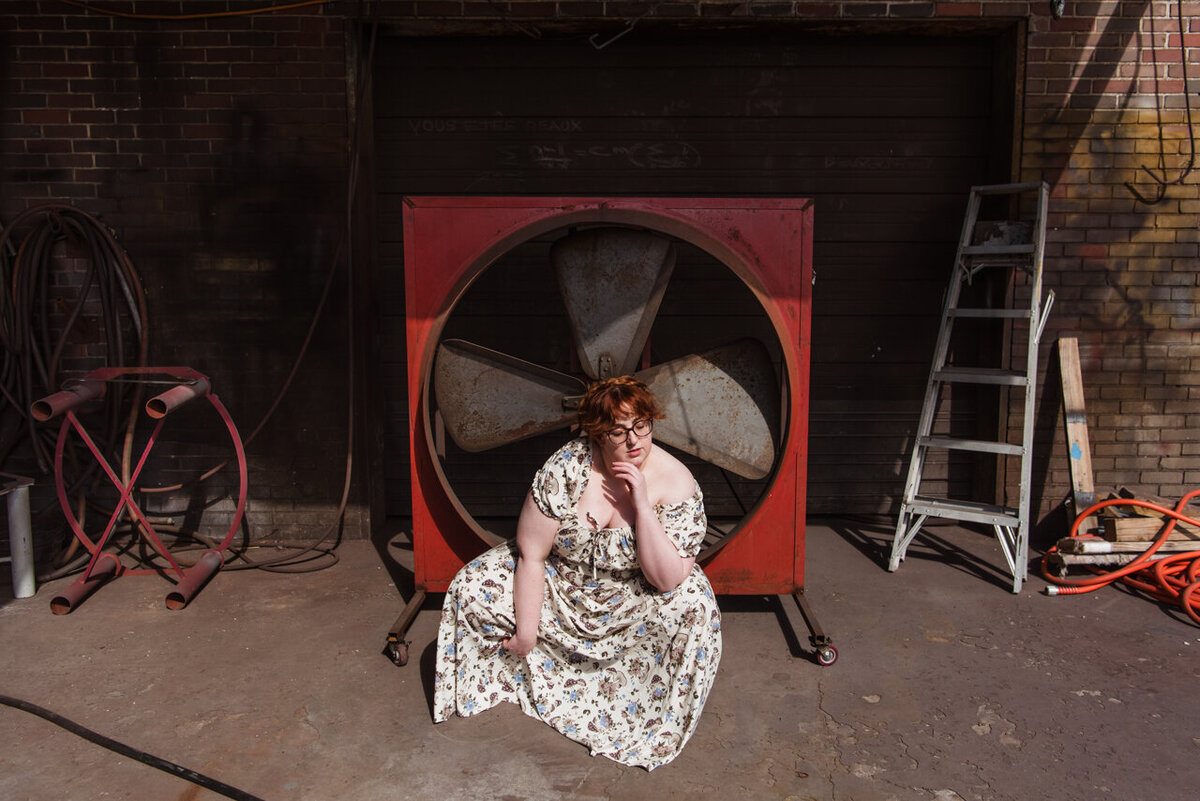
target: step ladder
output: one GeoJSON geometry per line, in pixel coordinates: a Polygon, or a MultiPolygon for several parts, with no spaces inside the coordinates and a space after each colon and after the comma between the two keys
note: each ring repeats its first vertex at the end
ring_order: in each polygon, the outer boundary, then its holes
{"type": "Polygon", "coordinates": [[[929,517],[992,525],[1013,577],[1013,593],[1019,592],[1027,574],[1031,466],[1039,340],[1054,297],[1052,290],[1042,307],[1041,289],[1048,192],[1045,182],[976,186],[971,189],[953,271],[945,296],[939,331],[910,462],[888,568],[895,572],[912,541],[929,517]],[[927,457],[931,451],[964,451],[1020,458],[1020,487],[1017,507],[999,506],[989,502],[940,498],[921,494],[927,457]],[[947,390],[955,384],[972,384],[1019,388],[1023,393],[1023,427],[1020,443],[997,442],[932,435],[938,408],[947,390]],[[1006,369],[1021,364],[1020,354],[1015,352],[1003,368],[951,365],[953,323],[963,318],[992,319],[1003,325],[1026,321],[1028,333],[1023,369],[1006,369]],[[1029,302],[1027,308],[960,308],[963,287],[985,270],[1023,270],[1028,276],[1029,302]],[[981,208],[990,197],[1012,209],[1024,208],[1018,219],[981,220],[981,208]]]}

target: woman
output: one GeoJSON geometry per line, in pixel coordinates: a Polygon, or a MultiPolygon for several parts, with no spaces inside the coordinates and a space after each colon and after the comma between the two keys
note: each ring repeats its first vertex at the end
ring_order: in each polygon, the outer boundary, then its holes
{"type": "Polygon", "coordinates": [[[687,467],[652,441],[653,422],[664,415],[646,386],[630,377],[601,380],[587,391],[578,410],[583,437],[563,445],[538,471],[520,514],[515,542],[499,545],[463,567],[448,588],[440,626],[435,681],[434,718],[439,723],[454,714],[470,716],[507,700],[599,755],[652,770],[676,757],[695,729],[717,669],[721,651],[720,614],[710,584],[695,561],[706,527],[702,493],[687,467]]]}

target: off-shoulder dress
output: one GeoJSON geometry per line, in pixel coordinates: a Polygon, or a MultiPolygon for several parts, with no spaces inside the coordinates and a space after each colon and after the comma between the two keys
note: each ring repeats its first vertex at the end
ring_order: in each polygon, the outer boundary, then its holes
{"type": "MultiPolygon", "coordinates": [[[[537,644],[525,659],[500,648],[501,641],[514,633],[513,581],[517,555],[515,542],[502,543],[463,566],[447,590],[440,624],[435,676],[434,717],[438,723],[454,715],[472,716],[506,700],[591,750],[621,763],[653,769],[674,759],[694,732],[717,671],[721,650],[721,616],[710,584],[698,564],[676,589],[663,593],[648,583],[639,567],[634,530],[630,527],[594,529],[576,510],[592,470],[592,454],[588,439],[573,440],[557,451],[536,474],[531,492],[540,510],[558,521],[558,530],[545,566],[545,590],[537,644]]],[[[678,505],[655,507],[666,533],[685,557],[697,555],[707,526],[702,494],[698,484],[692,496],[678,505]]]]}

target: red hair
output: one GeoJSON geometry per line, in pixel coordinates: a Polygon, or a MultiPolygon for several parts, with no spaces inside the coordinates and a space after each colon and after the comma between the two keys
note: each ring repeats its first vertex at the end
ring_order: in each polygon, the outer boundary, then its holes
{"type": "Polygon", "coordinates": [[[656,399],[645,384],[630,376],[603,379],[590,386],[581,400],[578,412],[578,421],[581,428],[589,437],[596,438],[612,427],[625,410],[635,418],[662,419],[664,415],[656,399]]]}

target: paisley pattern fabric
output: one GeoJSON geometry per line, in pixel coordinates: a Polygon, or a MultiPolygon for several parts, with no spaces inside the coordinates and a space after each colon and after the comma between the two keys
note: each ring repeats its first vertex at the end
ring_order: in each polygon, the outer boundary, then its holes
{"type": "MultiPolygon", "coordinates": [[[[446,593],[439,631],[433,715],[438,723],[454,715],[471,716],[507,700],[599,755],[652,770],[677,756],[695,729],[717,670],[721,651],[720,614],[711,586],[698,565],[674,591],[661,593],[642,576],[637,559],[635,533],[630,527],[594,530],[575,513],[592,469],[589,440],[578,438],[557,451],[536,474],[532,491],[539,509],[560,523],[545,569],[546,583],[537,645],[525,659],[500,649],[500,642],[515,631],[512,597],[517,552],[515,542],[503,543],[463,566],[446,593]]],[[[655,508],[667,534],[686,557],[698,554],[706,526],[702,495],[698,485],[692,497],[677,505],[655,508]]]]}

